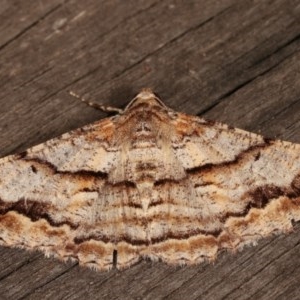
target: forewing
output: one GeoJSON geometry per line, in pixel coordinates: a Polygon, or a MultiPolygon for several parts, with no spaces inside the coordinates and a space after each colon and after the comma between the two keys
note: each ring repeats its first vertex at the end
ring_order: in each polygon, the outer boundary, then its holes
{"type": "MultiPolygon", "coordinates": [[[[116,167],[115,162],[119,152],[118,146],[114,142],[115,126],[113,118],[107,118],[48,141],[32,148],[23,153],[6,157],[0,160],[0,240],[3,245],[22,247],[41,250],[48,254],[53,254],[64,259],[71,257],[79,260],[81,264],[88,265],[98,269],[107,269],[112,267],[113,261],[114,242],[124,235],[124,227],[121,221],[126,213],[126,208],[121,208],[121,203],[126,204],[126,199],[135,197],[133,189],[129,188],[124,190],[122,186],[111,186],[108,180],[108,173],[116,167]],[[85,240],[87,232],[91,238],[85,240]]],[[[127,260],[131,259],[129,252],[127,260]]]]}
{"type": "Polygon", "coordinates": [[[153,208],[152,237],[157,243],[151,246],[151,250],[164,261],[174,264],[183,263],[196,263],[208,259],[214,259],[221,249],[228,248],[235,250],[241,248],[247,244],[255,243],[260,238],[274,233],[287,232],[292,229],[292,222],[300,220],[300,145],[282,141],[265,139],[262,136],[196,117],[180,114],[173,122],[176,132],[172,139],[172,146],[176,156],[185,169],[186,177],[178,182],[166,181],[157,186],[157,191],[160,195],[162,204],[153,208]],[[166,226],[159,231],[157,230],[164,222],[166,226]]]}

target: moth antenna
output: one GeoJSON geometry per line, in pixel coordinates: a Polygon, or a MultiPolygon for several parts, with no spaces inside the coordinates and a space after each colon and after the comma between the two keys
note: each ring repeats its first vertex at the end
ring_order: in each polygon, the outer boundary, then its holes
{"type": "Polygon", "coordinates": [[[72,91],[69,91],[69,94],[74,97],[80,100],[87,105],[96,109],[101,110],[105,112],[115,112],[121,114],[123,113],[123,110],[119,108],[103,105],[86,100],[86,99],[72,91]]]}

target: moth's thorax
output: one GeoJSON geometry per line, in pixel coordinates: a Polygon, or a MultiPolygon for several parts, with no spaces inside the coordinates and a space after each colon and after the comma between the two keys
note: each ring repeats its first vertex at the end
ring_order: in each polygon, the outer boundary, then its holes
{"type": "MultiPolygon", "coordinates": [[[[127,108],[118,121],[119,127],[116,128],[117,134],[116,142],[119,143],[119,147],[122,154],[122,159],[116,164],[119,172],[112,170],[110,177],[113,182],[121,182],[125,180],[125,176],[132,182],[141,187],[140,192],[143,192],[144,187],[148,190],[149,186],[153,185],[158,181],[167,178],[173,179],[175,175],[172,170],[179,169],[179,161],[176,159],[172,150],[172,144],[171,137],[175,135],[173,127],[170,122],[169,110],[154,99],[149,97],[145,100],[142,98],[138,98],[133,106],[127,108]],[[126,136],[126,141],[123,140],[126,136]]],[[[184,176],[183,171],[177,174],[181,178],[184,176]]]]}
{"type": "Polygon", "coordinates": [[[138,124],[137,125],[134,129],[131,136],[132,137],[131,144],[131,148],[135,148],[138,149],[154,147],[157,145],[157,137],[158,139],[156,127],[150,123],[146,121],[143,121],[138,124]]]}
{"type": "Polygon", "coordinates": [[[128,136],[127,137],[130,148],[139,148],[156,147],[160,145],[160,140],[164,139],[164,136],[169,135],[167,130],[170,130],[170,118],[168,114],[168,109],[160,104],[154,96],[149,98],[141,98],[137,97],[132,104],[132,106],[128,106],[125,110],[124,114],[120,116],[118,128],[116,128],[118,135],[128,136]]]}

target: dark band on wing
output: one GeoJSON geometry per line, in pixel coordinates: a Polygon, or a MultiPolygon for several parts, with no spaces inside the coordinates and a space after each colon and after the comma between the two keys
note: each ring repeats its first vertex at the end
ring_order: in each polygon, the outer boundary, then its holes
{"type": "Polygon", "coordinates": [[[207,231],[199,229],[195,229],[187,232],[182,233],[174,233],[170,231],[165,233],[163,236],[157,237],[150,240],[138,239],[133,238],[128,235],[124,235],[117,237],[101,235],[97,235],[93,234],[85,236],[75,238],[74,241],[75,244],[80,244],[86,242],[90,240],[100,241],[106,243],[113,243],[117,244],[121,242],[125,242],[131,245],[136,246],[147,246],[161,243],[171,239],[176,240],[186,240],[192,237],[201,235],[206,236],[210,236],[217,237],[221,234],[222,230],[220,229],[212,231],[207,231]]]}
{"type": "Polygon", "coordinates": [[[68,221],[57,222],[49,215],[49,211],[51,206],[47,203],[41,201],[37,201],[21,199],[15,202],[7,202],[0,199],[0,215],[4,215],[9,212],[13,211],[25,216],[29,218],[33,223],[42,219],[46,220],[50,225],[54,227],[58,227],[63,225],[67,225],[71,228],[75,230],[79,226],[76,224],[74,224],[68,221]]]}
{"type": "MultiPolygon", "coordinates": [[[[59,170],[56,166],[45,160],[43,160],[39,158],[30,158],[26,157],[26,152],[25,152],[21,154],[23,155],[17,154],[18,159],[28,162],[35,163],[44,167],[51,169],[51,171],[55,174],[64,174],[68,175],[77,176],[75,175],[86,177],[92,177],[96,178],[105,179],[108,177],[108,174],[100,171],[94,172],[96,171],[87,170],[69,171],[65,171],[59,170]]],[[[34,170],[37,171],[39,170],[34,170]]]]}
{"type": "Polygon", "coordinates": [[[256,160],[260,157],[257,156],[259,152],[257,151],[260,149],[264,149],[268,147],[273,143],[271,140],[265,139],[264,142],[256,145],[254,145],[248,148],[236,155],[234,159],[227,161],[222,161],[224,162],[213,164],[215,163],[209,163],[195,167],[185,170],[189,174],[195,174],[200,173],[203,171],[209,171],[215,168],[232,166],[233,165],[237,165],[241,163],[241,162],[247,155],[252,154],[254,155],[254,159],[256,160]]]}

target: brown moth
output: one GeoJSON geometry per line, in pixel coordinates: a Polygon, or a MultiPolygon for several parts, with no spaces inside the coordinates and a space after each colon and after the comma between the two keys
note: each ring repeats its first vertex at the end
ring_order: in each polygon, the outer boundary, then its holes
{"type": "Polygon", "coordinates": [[[144,258],[162,261],[172,265],[196,264],[206,260],[214,260],[221,249],[237,250],[248,244],[254,244],[261,238],[276,233],[286,233],[293,229],[292,221],[300,221],[300,145],[276,140],[268,140],[259,135],[205,120],[199,117],[176,112],[168,107],[148,88],[140,92],[126,107],[117,114],[70,132],[27,150],[23,153],[4,157],[0,161],[0,245],[42,250],[46,255],[54,255],[62,260],[73,259],[78,260],[80,264],[100,270],[108,270],[114,266],[120,269],[126,268],[144,258]]]}

